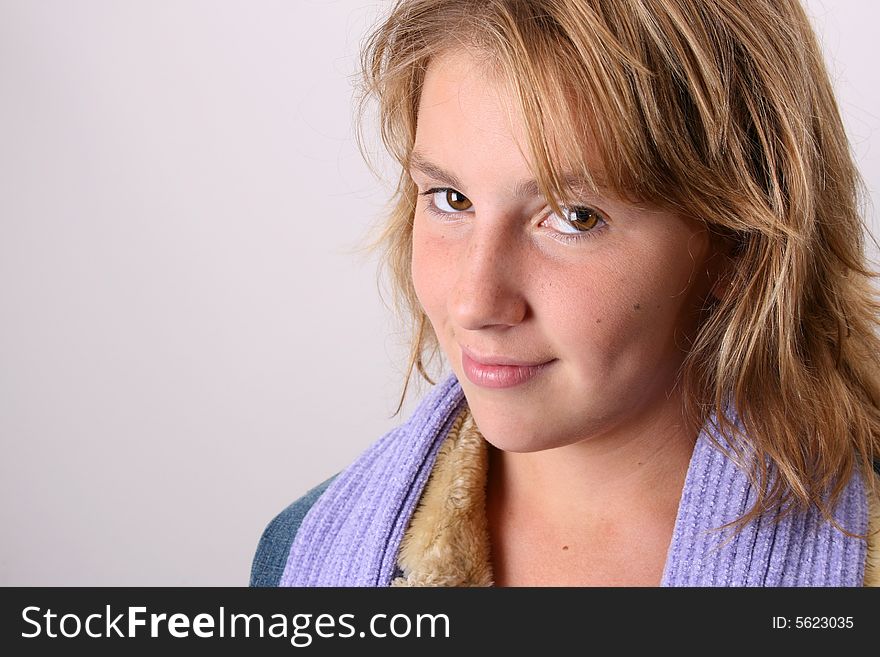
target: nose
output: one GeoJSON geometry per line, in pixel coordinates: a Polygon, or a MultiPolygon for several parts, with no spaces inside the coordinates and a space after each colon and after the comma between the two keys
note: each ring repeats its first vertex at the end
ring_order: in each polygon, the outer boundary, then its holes
{"type": "Polygon", "coordinates": [[[526,315],[527,307],[523,286],[524,260],[514,237],[498,226],[504,223],[475,220],[459,259],[457,280],[449,296],[448,313],[461,329],[476,330],[492,326],[497,327],[512,326],[522,322],[526,315]]]}

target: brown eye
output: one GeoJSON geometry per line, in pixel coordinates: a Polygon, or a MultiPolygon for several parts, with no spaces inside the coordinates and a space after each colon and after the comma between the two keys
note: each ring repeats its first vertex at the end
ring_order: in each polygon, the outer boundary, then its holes
{"type": "Polygon", "coordinates": [[[568,209],[568,220],[572,225],[585,230],[590,230],[594,228],[598,222],[602,221],[602,218],[594,208],[584,207],[576,207],[568,209]]]}
{"type": "Polygon", "coordinates": [[[561,206],[562,213],[550,213],[545,221],[554,230],[550,233],[554,238],[566,243],[573,243],[583,239],[594,238],[602,234],[607,226],[608,222],[600,211],[588,206],[561,206]]]}
{"type": "Polygon", "coordinates": [[[460,212],[467,211],[472,205],[469,199],[459,192],[450,188],[443,190],[438,190],[435,194],[435,200],[440,210],[447,212],[460,212]]]}
{"type": "Polygon", "coordinates": [[[457,211],[464,211],[470,208],[471,202],[463,195],[459,192],[451,189],[446,191],[446,199],[450,206],[457,211]]]}

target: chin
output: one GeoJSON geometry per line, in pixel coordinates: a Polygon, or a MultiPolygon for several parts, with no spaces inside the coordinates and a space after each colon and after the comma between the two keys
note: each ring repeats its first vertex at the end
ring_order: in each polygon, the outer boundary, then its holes
{"type": "Polygon", "coordinates": [[[563,445],[549,445],[542,443],[526,443],[502,441],[494,441],[486,438],[487,442],[500,451],[511,453],[534,453],[556,448],[563,445]]]}
{"type": "Polygon", "coordinates": [[[530,453],[553,449],[564,446],[567,442],[549,440],[546,431],[541,431],[540,425],[536,431],[524,423],[521,418],[490,418],[471,407],[471,411],[476,425],[484,439],[495,448],[503,451],[517,453],[530,453]]]}

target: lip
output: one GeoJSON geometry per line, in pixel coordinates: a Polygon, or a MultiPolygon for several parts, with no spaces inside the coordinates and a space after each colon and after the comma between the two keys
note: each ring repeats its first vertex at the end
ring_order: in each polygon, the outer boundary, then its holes
{"type": "MultiPolygon", "coordinates": [[[[555,359],[539,364],[513,364],[483,363],[475,359],[462,347],[462,366],[465,374],[470,381],[479,387],[496,389],[513,387],[524,383],[534,378],[550,365],[555,359]]],[[[499,357],[492,360],[501,360],[499,357]]],[[[503,359],[511,361],[513,359],[503,359]]]]}
{"type": "Polygon", "coordinates": [[[499,365],[521,367],[537,367],[548,363],[552,361],[536,362],[529,362],[521,361],[503,356],[484,357],[477,354],[463,346],[460,346],[463,355],[467,355],[473,362],[483,366],[495,366],[499,365]]]}

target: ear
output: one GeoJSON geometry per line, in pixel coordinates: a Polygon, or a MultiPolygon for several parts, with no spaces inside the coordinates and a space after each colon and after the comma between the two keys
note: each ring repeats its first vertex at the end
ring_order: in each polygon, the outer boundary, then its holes
{"type": "Polygon", "coordinates": [[[711,289],[711,294],[720,301],[725,297],[730,286],[731,275],[729,273],[732,269],[732,267],[725,269],[721,274],[717,276],[715,281],[711,289]]]}
{"type": "Polygon", "coordinates": [[[737,243],[731,238],[714,234],[715,250],[712,260],[713,266],[710,274],[713,278],[711,293],[716,299],[721,300],[727,295],[739,262],[737,250],[737,243]]]}

